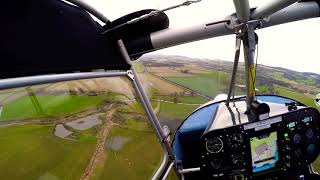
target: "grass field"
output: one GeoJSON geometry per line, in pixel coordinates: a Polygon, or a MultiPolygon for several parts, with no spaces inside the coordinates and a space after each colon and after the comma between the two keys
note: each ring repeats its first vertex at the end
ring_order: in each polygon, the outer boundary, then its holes
{"type": "Polygon", "coordinates": [[[189,88],[202,93],[211,97],[215,97],[217,95],[221,93],[225,93],[229,82],[229,77],[227,73],[223,72],[215,71],[217,72],[208,73],[194,74],[193,76],[183,77],[167,77],[169,80],[182,85],[189,88]]]}
{"type": "MultiPolygon", "coordinates": [[[[199,96],[196,96],[192,97],[177,97],[177,102],[179,103],[196,104],[194,105],[187,105],[183,104],[171,103],[161,102],[159,116],[165,118],[180,120],[182,120],[186,118],[189,115],[197,108],[201,105],[197,105],[200,104],[202,104],[208,101],[208,100],[203,98],[199,96]]],[[[168,96],[163,96],[165,97],[161,97],[161,99],[172,102],[173,100],[174,102],[174,97],[168,96]]]]}
{"type": "MultiPolygon", "coordinates": [[[[202,104],[208,101],[202,97],[198,96],[187,96],[185,97],[176,97],[176,99],[177,103],[172,103],[164,102],[160,101],[160,110],[158,114],[157,115],[163,118],[167,118],[171,119],[182,120],[188,116],[191,113],[198,107],[201,106],[197,104],[202,104]],[[196,104],[194,105],[186,105],[182,103],[191,104],[196,104]]],[[[139,103],[132,103],[134,104],[124,106],[123,109],[124,112],[135,112],[139,113],[144,114],[144,110],[141,104],[139,103]]],[[[169,101],[170,102],[174,102],[175,97],[169,96],[158,96],[160,97],[155,97],[151,102],[151,103],[154,108],[156,107],[158,102],[158,98],[161,100],[169,101]]]]}
{"type": "Polygon", "coordinates": [[[308,95],[301,93],[296,92],[288,88],[286,88],[281,86],[275,85],[273,87],[277,94],[283,96],[291,98],[296,100],[308,106],[315,107],[313,108],[318,108],[319,111],[320,109],[314,102],[314,98],[310,95],[308,95]]]}
{"type": "Polygon", "coordinates": [[[54,127],[53,125],[17,125],[8,127],[0,128],[0,147],[1,151],[0,156],[0,169],[1,179],[19,180],[22,179],[58,180],[79,179],[91,156],[95,148],[96,140],[95,136],[87,134],[83,136],[80,136],[79,140],[66,140],[55,137],[52,132],[54,127]]]}
{"type": "Polygon", "coordinates": [[[147,124],[147,122],[141,121],[129,120],[125,126],[119,127],[112,127],[108,140],[115,138],[124,138],[128,140],[121,149],[117,150],[106,148],[106,159],[101,166],[97,170],[93,179],[110,179],[114,180],[131,179],[148,179],[152,176],[154,171],[158,168],[162,157],[162,150],[158,141],[156,138],[154,133],[147,124]]]}
{"type": "Polygon", "coordinates": [[[182,120],[184,119],[198,107],[198,105],[193,106],[189,105],[173,104],[169,103],[161,102],[161,104],[159,116],[165,118],[175,119],[178,120],[182,120]]]}
{"type": "Polygon", "coordinates": [[[314,162],[313,164],[312,164],[315,171],[319,173],[320,173],[320,156],[318,156],[318,157],[314,162]]]}
{"type": "Polygon", "coordinates": [[[290,80],[284,77],[284,73],[277,72],[273,72],[272,74],[272,78],[277,80],[282,81],[286,83],[295,84],[296,84],[298,83],[292,80],[290,80]]]}
{"type": "Polygon", "coordinates": [[[168,82],[158,77],[148,73],[139,73],[139,77],[145,90],[148,94],[149,94],[153,93],[150,91],[155,90],[159,93],[158,94],[164,95],[168,95],[174,93],[179,93],[184,92],[184,89],[183,89],[168,82]]]}
{"type": "Polygon", "coordinates": [[[269,91],[269,90],[268,86],[264,85],[260,85],[256,86],[256,89],[258,89],[257,94],[270,94],[269,91]]]}
{"type": "MultiPolygon", "coordinates": [[[[207,99],[200,96],[177,96],[176,99],[176,101],[180,103],[197,104],[202,104],[207,102],[208,101],[207,99]]],[[[171,102],[175,101],[175,97],[173,96],[160,96],[158,97],[162,100],[171,101],[171,102]]]]}
{"type": "Polygon", "coordinates": [[[15,101],[9,103],[4,106],[0,119],[2,121],[14,119],[14,120],[40,117],[55,116],[63,115],[78,112],[87,108],[98,104],[102,102],[102,98],[98,96],[36,96],[42,108],[44,113],[42,114],[37,111],[29,97],[30,96],[25,96],[20,98],[15,101]]]}
{"type": "Polygon", "coordinates": [[[141,73],[145,72],[145,70],[144,66],[141,62],[135,61],[133,64],[134,67],[137,72],[137,73],[141,73]]]}

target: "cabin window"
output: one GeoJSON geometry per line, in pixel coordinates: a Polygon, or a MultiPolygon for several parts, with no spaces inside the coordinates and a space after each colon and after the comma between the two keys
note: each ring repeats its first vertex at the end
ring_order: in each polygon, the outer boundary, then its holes
{"type": "Polygon", "coordinates": [[[56,180],[63,179],[149,179],[160,165],[163,155],[163,151],[130,83],[126,78],[116,77],[72,81],[18,88],[0,91],[1,104],[0,113],[0,148],[2,152],[0,156],[0,171],[2,179],[52,179],[56,180]]]}

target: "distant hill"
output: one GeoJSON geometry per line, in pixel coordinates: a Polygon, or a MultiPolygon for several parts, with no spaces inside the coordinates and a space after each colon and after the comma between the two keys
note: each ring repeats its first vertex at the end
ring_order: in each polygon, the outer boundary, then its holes
{"type": "MultiPolygon", "coordinates": [[[[258,64],[257,69],[257,82],[262,85],[273,86],[271,85],[275,84],[293,89],[299,92],[307,92],[313,94],[320,90],[320,74],[305,72],[300,72],[280,67],[274,67],[258,64]]],[[[226,72],[231,74],[233,66],[233,62],[223,60],[215,59],[193,58],[181,56],[171,55],[145,55],[140,58],[140,61],[147,66],[158,67],[178,67],[197,66],[217,71],[221,71],[226,72]]],[[[244,63],[240,61],[238,68],[238,78],[244,80],[244,63]]]]}

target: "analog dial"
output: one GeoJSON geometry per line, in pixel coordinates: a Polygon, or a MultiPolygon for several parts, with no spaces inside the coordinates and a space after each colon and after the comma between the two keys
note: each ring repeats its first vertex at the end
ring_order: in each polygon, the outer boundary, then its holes
{"type": "Polygon", "coordinates": [[[206,148],[208,152],[213,153],[219,153],[223,148],[223,144],[222,140],[218,137],[213,137],[215,138],[211,138],[206,141],[206,148]]]}

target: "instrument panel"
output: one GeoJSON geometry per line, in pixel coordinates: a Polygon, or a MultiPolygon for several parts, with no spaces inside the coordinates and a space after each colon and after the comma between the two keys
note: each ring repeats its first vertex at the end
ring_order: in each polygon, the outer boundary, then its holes
{"type": "Polygon", "coordinates": [[[219,129],[215,129],[204,133],[201,139],[201,170],[206,177],[227,179],[227,177],[235,177],[240,176],[249,179],[258,179],[266,174],[274,173],[279,174],[288,174],[297,173],[312,163],[318,156],[320,149],[319,129],[320,119],[319,112],[312,108],[305,108],[259,121],[247,123],[219,129]]]}

